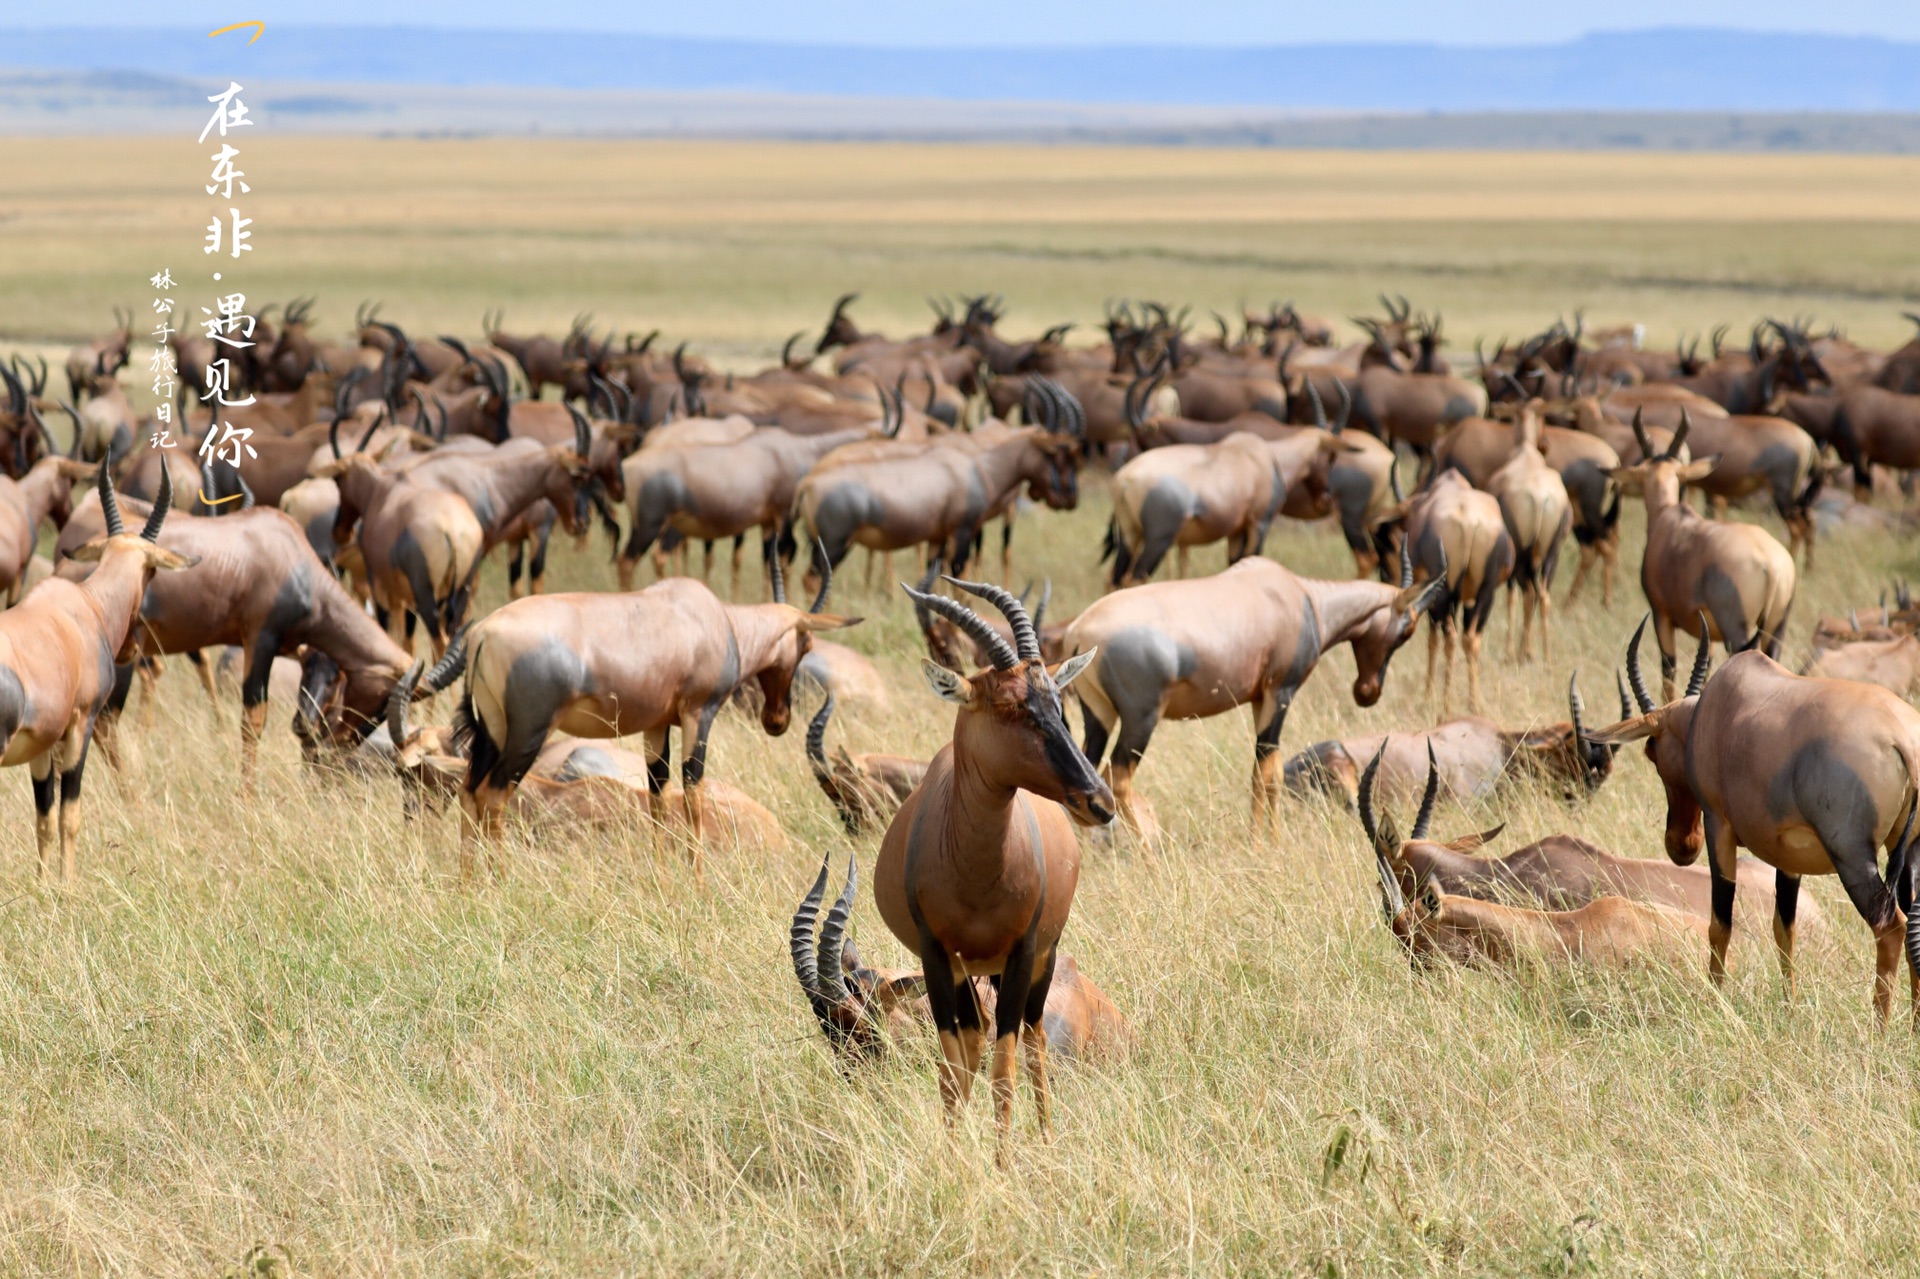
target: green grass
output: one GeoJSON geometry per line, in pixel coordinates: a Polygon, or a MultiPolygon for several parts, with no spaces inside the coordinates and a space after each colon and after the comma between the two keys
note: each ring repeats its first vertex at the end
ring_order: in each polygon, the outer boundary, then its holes
{"type": "MultiPolygon", "coordinates": [[[[1160,854],[1090,843],[1066,946],[1133,1020],[1141,1042],[1127,1060],[1057,1074],[1055,1140],[1039,1140],[1023,1094],[1012,1169],[998,1173],[984,1096],[950,1135],[940,1117],[931,1040],[851,1080],[830,1059],[786,965],[786,921],[824,852],[849,847],[803,764],[800,730],[774,741],[731,712],[717,724],[711,770],[774,808],[795,844],[783,854],[714,853],[697,887],[680,850],[635,837],[518,841],[482,884],[459,883],[452,818],[405,823],[393,782],[317,778],[300,767],[282,708],[271,723],[257,801],[238,792],[238,701],[210,707],[188,668],[172,663],[148,723],[136,697],[126,772],[92,766],[79,882],[68,891],[35,882],[28,785],[16,769],[0,796],[0,1055],[12,1098],[0,1136],[0,1273],[223,1274],[264,1243],[306,1274],[828,1273],[833,1274],[1825,1274],[1906,1273],[1919,1252],[1904,1201],[1920,1177],[1913,1037],[1872,1025],[1868,937],[1831,881],[1808,882],[1827,927],[1805,941],[1799,997],[1785,1003],[1763,928],[1744,928],[1723,994],[1689,972],[1414,973],[1379,921],[1370,863],[1353,817],[1289,804],[1277,839],[1250,836],[1251,728],[1244,714],[1161,729],[1138,777],[1168,833],[1160,854]]],[[[909,323],[922,288],[1001,288],[1035,324],[1114,292],[1222,301],[1283,291],[1335,315],[1386,285],[1443,308],[1460,334],[1592,300],[1598,314],[1741,319],[1791,281],[1832,291],[1905,288],[1900,227],[1864,222],[1838,241],[1820,228],[1533,220],[1521,226],[1417,221],[1287,228],[1162,225],[692,229],[627,238],[487,231],[459,271],[458,240],[405,229],[344,235],[334,263],[317,233],[273,268],[266,294],[316,289],[336,319],[376,287],[407,323],[467,324],[487,300],[542,323],[581,308],[767,350],[844,285],[872,287],[875,322],[909,323]]],[[[1553,661],[1504,664],[1504,609],[1488,636],[1487,713],[1510,724],[1559,720],[1575,666],[1592,707],[1611,705],[1611,673],[1639,613],[1640,509],[1630,504],[1620,594],[1557,610],[1553,661]]],[[[839,714],[835,735],[854,749],[930,754],[951,722],[918,675],[918,639],[896,589],[864,586],[857,556],[835,599],[869,621],[844,636],[893,676],[891,707],[839,714]]],[[[1437,818],[1444,833],[1510,823],[1495,852],[1565,829],[1627,855],[1660,856],[1661,794],[1650,767],[1629,748],[1607,788],[1575,809],[1525,789],[1437,818]]],[[[1331,654],[1294,705],[1283,749],[1347,731],[1432,722],[1419,638],[1394,662],[1379,706],[1355,709],[1346,652],[1331,654]]],[[[1106,495],[1091,482],[1081,511],[1021,516],[1014,577],[1051,575],[1062,611],[1094,599],[1106,495]]],[[[1788,660],[1797,664],[1814,617],[1868,601],[1915,556],[1886,535],[1828,536],[1793,613],[1788,660]]],[[[0,285],[36,334],[80,324],[112,293],[86,258],[6,254],[0,285]]],[[[1268,549],[1299,572],[1346,576],[1352,560],[1329,530],[1287,528],[1268,549]]],[[[551,589],[612,587],[604,541],[556,549],[551,589]]],[[[863,893],[853,931],[871,962],[904,960],[863,893]]],[[[498,606],[505,583],[490,566],[480,604],[498,606]]],[[[1859,327],[1892,307],[1856,297],[1859,327]]]]}

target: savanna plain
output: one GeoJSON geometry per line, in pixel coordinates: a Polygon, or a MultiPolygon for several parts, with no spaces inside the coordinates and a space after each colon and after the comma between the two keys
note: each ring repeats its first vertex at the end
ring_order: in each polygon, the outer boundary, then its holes
{"type": "MultiPolygon", "coordinates": [[[[211,706],[187,666],[171,663],[152,708],[132,707],[124,769],[90,768],[80,879],[67,891],[36,881],[28,781],[14,770],[0,790],[0,1055],[10,1094],[0,1132],[0,1273],[217,1274],[266,1263],[293,1274],[1898,1274],[1920,1265],[1909,1205],[1920,1185],[1920,1047],[1903,1022],[1874,1028],[1868,936],[1832,882],[1808,880],[1829,927],[1802,945],[1802,984],[1787,1002],[1763,928],[1742,932],[1724,990],[1689,971],[1414,972],[1385,928],[1359,823],[1338,807],[1289,802],[1277,835],[1254,836],[1248,814],[1253,735],[1245,714],[1160,729],[1138,776],[1167,833],[1157,850],[1091,841],[1065,946],[1132,1019],[1139,1042],[1124,1059],[1056,1071],[1053,1140],[1040,1139],[1023,1095],[1010,1168],[997,1170],[985,1091],[952,1132],[941,1121],[931,1039],[849,1079],[826,1051],[786,961],[786,922],[824,854],[850,847],[804,763],[800,729],[771,740],[746,716],[722,716],[709,768],[775,810],[793,842],[784,855],[712,854],[703,885],[668,839],[522,835],[477,884],[459,881],[453,818],[403,821],[397,784],[307,771],[276,707],[255,797],[238,789],[238,696],[211,706]]],[[[1228,313],[1277,298],[1335,317],[1364,312],[1383,288],[1443,313],[1455,353],[1585,307],[1590,323],[1645,322],[1649,342],[1796,313],[1890,347],[1919,288],[1920,160],[1863,157],[1308,153],[1017,147],[275,138],[250,139],[258,239],[242,282],[256,301],[317,293],[316,321],[343,330],[364,298],[413,331],[472,334],[491,305],[515,328],[560,330],[580,310],[624,331],[656,328],[744,371],[856,289],[860,322],[893,333],[925,324],[924,294],[1004,292],[1011,333],[1098,319],[1105,299],[1152,297],[1228,313]]],[[[55,350],[143,298],[154,270],[203,281],[201,151],[187,139],[0,140],[0,347],[55,350]]],[[[1552,659],[1508,662],[1503,608],[1488,634],[1487,714],[1512,726],[1561,720],[1575,669],[1597,717],[1638,615],[1642,513],[1629,502],[1620,589],[1557,610],[1552,659]]],[[[931,755],[952,719],[923,683],[911,610],[853,557],[835,605],[867,620],[843,637],[892,676],[890,706],[840,712],[835,733],[853,749],[931,755]]],[[[1625,855],[1660,857],[1663,796],[1650,766],[1628,747],[1603,790],[1576,806],[1522,785],[1437,817],[1445,835],[1508,823],[1495,851],[1568,830],[1625,855]]],[[[1347,652],[1331,654],[1295,704],[1281,745],[1436,721],[1420,636],[1394,661],[1379,705],[1355,708],[1347,652]]],[[[1905,535],[1826,529],[1793,613],[1785,660],[1798,666],[1812,625],[1917,569],[1905,535]]],[[[1020,516],[1013,578],[1051,578],[1056,611],[1096,598],[1107,491],[1091,477],[1079,511],[1020,516]]],[[[1266,551],[1304,574],[1348,576],[1353,560],[1331,529],[1287,526],[1266,551]]],[[[604,537],[556,548],[548,589],[614,589],[604,537]]],[[[852,931],[870,963],[904,961],[863,891],[852,931]]],[[[481,581],[482,610],[506,598],[498,564],[481,581]]]]}

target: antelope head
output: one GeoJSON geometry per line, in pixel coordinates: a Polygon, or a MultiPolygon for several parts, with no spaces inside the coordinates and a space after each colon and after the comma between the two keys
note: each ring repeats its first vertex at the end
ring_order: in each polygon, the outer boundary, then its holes
{"type": "Polygon", "coordinates": [[[1664,509],[1678,502],[1684,485],[1703,478],[1712,471],[1717,458],[1693,459],[1684,449],[1691,422],[1682,408],[1680,422],[1664,451],[1656,451],[1644,427],[1642,410],[1636,408],[1631,425],[1642,455],[1641,460],[1632,465],[1615,468],[1609,473],[1622,490],[1639,493],[1651,503],[1650,510],[1664,509]]]}
{"type": "Polygon", "coordinates": [[[1352,693],[1357,706],[1368,707],[1374,705],[1382,694],[1385,675],[1393,654],[1413,636],[1420,617],[1446,589],[1446,574],[1443,554],[1441,573],[1427,583],[1415,584],[1408,540],[1402,537],[1400,551],[1400,579],[1398,592],[1384,607],[1378,608],[1351,640],[1357,671],[1352,693]]]}
{"type": "Polygon", "coordinates": [[[187,569],[199,563],[199,558],[180,554],[159,546],[157,539],[172,504],[173,488],[171,470],[162,467],[158,495],[139,534],[129,534],[124,526],[110,471],[102,466],[99,472],[99,493],[106,526],[105,533],[74,549],[69,558],[83,562],[99,562],[110,550],[137,555],[144,566],[144,575],[149,578],[154,571],[187,569]]]}
{"type": "Polygon", "coordinates": [[[1416,877],[1409,850],[1427,842],[1446,852],[1467,853],[1479,849],[1499,835],[1503,826],[1443,843],[1428,839],[1439,782],[1433,747],[1428,741],[1429,772],[1424,792],[1409,838],[1403,841],[1391,814],[1375,815],[1374,787],[1386,747],[1384,742],[1362,774],[1357,796],[1358,817],[1374,854],[1385,920],[1414,962],[1425,967],[1439,957],[1465,963],[1480,955],[1469,939],[1447,926],[1441,895],[1430,877],[1416,877]]]}
{"type": "MultiPolygon", "coordinates": [[[[1560,784],[1563,798],[1570,802],[1596,792],[1610,775],[1619,744],[1597,742],[1585,725],[1585,706],[1578,687],[1578,674],[1576,670],[1570,678],[1568,688],[1570,723],[1529,734],[1525,740],[1541,770],[1560,784]]],[[[1625,684],[1620,682],[1619,691],[1623,719],[1634,714],[1625,684]]]]}
{"type": "Polygon", "coordinates": [[[1001,587],[944,577],[951,586],[992,603],[1006,618],[1013,634],[1011,643],[971,609],[958,601],[901,586],[917,604],[950,620],[988,656],[990,666],[970,676],[954,672],[929,659],[922,662],[923,673],[940,697],[959,706],[953,743],[993,785],[1009,790],[1019,788],[1061,804],[1080,826],[1104,826],[1113,820],[1116,799],[1072,738],[1063,717],[1061,693],[1093,661],[1095,651],[1078,654],[1050,670],[1043,660],[1034,623],[1019,599],[1001,587]]]}
{"type": "Polygon", "coordinates": [[[1701,810],[1688,778],[1687,745],[1692,713],[1710,672],[1712,640],[1703,615],[1699,643],[1687,685],[1682,697],[1664,706],[1656,705],[1646,687],[1639,661],[1639,647],[1648,620],[1643,617],[1628,646],[1626,661],[1628,682],[1640,713],[1590,735],[1593,742],[1613,746],[1644,739],[1647,758],[1654,764],[1666,793],[1668,804],[1664,841],[1669,858],[1677,865],[1691,865],[1704,847],[1701,810]]]}
{"type": "Polygon", "coordinates": [[[439,661],[429,670],[419,661],[393,687],[386,704],[386,720],[394,752],[393,761],[402,781],[404,810],[410,817],[417,812],[422,799],[438,793],[450,793],[445,761],[460,754],[466,743],[456,741],[452,729],[409,729],[408,708],[412,702],[428,697],[450,686],[465,668],[467,628],[462,626],[439,661]]]}
{"type": "Polygon", "coordinates": [[[877,970],[864,966],[846,930],[856,894],[857,876],[854,856],[850,855],[846,883],[823,923],[818,922],[832,860],[829,852],[812,887],[795,912],[790,925],[790,952],[796,977],[828,1041],[846,1066],[881,1056],[890,1040],[906,1031],[911,1023],[905,1005],[925,991],[921,973],[877,970]]]}
{"type": "Polygon", "coordinates": [[[756,608],[771,611],[778,632],[760,668],[753,673],[762,694],[761,720],[764,731],[771,736],[781,736],[791,723],[791,693],[795,672],[811,648],[811,634],[859,625],[863,618],[828,614],[823,611],[832,583],[832,569],[823,545],[815,541],[815,563],[821,567],[819,589],[807,611],[787,604],[784,572],[777,550],[768,563],[775,603],[756,608]]]}

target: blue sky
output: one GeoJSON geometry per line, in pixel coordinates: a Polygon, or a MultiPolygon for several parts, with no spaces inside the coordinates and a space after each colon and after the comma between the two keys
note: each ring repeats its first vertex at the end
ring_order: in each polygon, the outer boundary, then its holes
{"type": "Polygon", "coordinates": [[[1801,31],[1920,40],[1920,5],[1906,0],[1614,0],[1600,6],[1523,0],[1481,0],[1447,6],[1428,0],[1367,0],[1338,4],[1275,0],[1217,0],[1203,4],[1171,4],[1164,0],[956,0],[933,4],[878,0],[715,0],[637,5],[621,0],[571,0],[564,4],[527,5],[524,0],[426,0],[396,5],[390,0],[329,0],[317,8],[310,0],[152,5],[151,0],[79,0],[67,4],[26,6],[0,17],[0,27],[140,26],[175,25],[214,27],[240,20],[408,25],[645,33],[699,37],[907,46],[1191,43],[1221,45],[1396,41],[1484,44],[1542,43],[1570,39],[1591,30],[1622,30],[1664,26],[1727,27],[1758,31],[1801,31]]]}

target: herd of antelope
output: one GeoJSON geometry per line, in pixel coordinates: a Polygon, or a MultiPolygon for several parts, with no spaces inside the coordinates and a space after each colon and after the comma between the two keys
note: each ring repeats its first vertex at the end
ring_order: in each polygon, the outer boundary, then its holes
{"type": "MultiPolygon", "coordinates": [[[[181,447],[152,447],[160,425],[122,390],[131,322],[71,352],[63,397],[42,361],[11,360],[0,419],[0,763],[31,768],[42,874],[75,875],[82,777],[95,736],[112,765],[132,742],[120,719],[136,681],[148,706],[163,657],[185,655],[211,695],[229,649],[240,665],[240,766],[251,789],[271,689],[294,685],[293,730],[307,762],[396,778],[408,817],[458,805],[463,875],[517,824],[671,822],[687,845],[785,846],[781,823],[742,786],[706,775],[715,717],[737,708],[780,737],[799,697],[821,696],[804,753],[849,835],[880,834],[871,877],[880,917],[920,966],[870,969],[847,937],[857,869],[822,919],[831,853],[792,919],[793,972],[847,1069],[932,1022],[948,1116],[964,1106],[992,1029],[991,1086],[1003,1151],[1012,1125],[1016,1040],[1046,1127],[1048,1056],[1111,1053],[1132,1035],[1115,1006],[1062,950],[1089,827],[1153,848],[1165,838],[1136,778],[1159,722],[1252,709],[1252,813],[1263,838],[1282,831],[1289,802],[1328,795],[1358,813],[1391,931],[1415,961],[1504,965],[1544,953],[1606,963],[1681,959],[1705,939],[1714,981],[1723,978],[1737,888],[1770,902],[1781,970],[1790,984],[1801,875],[1834,873],[1877,939],[1874,1009],[1884,1023],[1903,945],[1920,1020],[1920,857],[1910,858],[1920,786],[1920,611],[1907,592],[1816,624],[1811,669],[1796,675],[1777,664],[1799,577],[1813,568],[1816,505],[1920,469],[1920,337],[1888,354],[1788,321],[1656,353],[1633,327],[1588,333],[1579,319],[1451,365],[1440,321],[1393,297],[1342,347],[1331,324],[1285,304],[1196,334],[1185,313],[1156,303],[1109,305],[1102,340],[1074,346],[1066,323],[1026,340],[1004,335],[999,297],[938,301],[930,331],[897,339],[859,329],[845,296],[816,341],[796,333],[772,368],[731,374],[651,333],[514,334],[491,312],[471,338],[413,336],[365,303],[342,342],[317,332],[310,298],[262,318],[239,370],[253,401],[222,419],[253,434],[237,465],[198,454],[211,414],[184,395],[170,421],[181,447]],[[1625,498],[1645,503],[1644,617],[1623,654],[1617,722],[1593,723],[1574,675],[1563,722],[1503,726],[1481,716],[1481,641],[1504,586],[1509,659],[1552,661],[1555,572],[1570,535],[1579,559],[1563,608],[1599,568],[1599,608],[1612,609],[1625,498]],[[833,713],[887,696],[873,663],[828,636],[863,620],[830,608],[835,573],[858,545],[870,587],[902,555],[931,690],[954,706],[951,741],[930,760],[826,747],[833,713]],[[1428,832],[1441,788],[1464,800],[1533,785],[1574,803],[1604,784],[1637,739],[1666,791],[1665,861],[1623,858],[1564,832],[1497,859],[1479,852],[1498,830],[1441,843],[1428,832]],[[1352,650],[1354,703],[1369,708],[1424,617],[1432,704],[1448,713],[1456,656],[1465,662],[1465,715],[1281,752],[1288,709],[1329,648],[1352,650]],[[1073,616],[1010,589],[1015,524],[1080,504],[1085,480],[1112,503],[1100,559],[1110,590],[1073,616]],[[1349,580],[1306,578],[1261,552],[1278,517],[1336,526],[1355,559],[1349,580]],[[555,525],[577,546],[605,529],[620,591],[546,593],[555,525]],[[510,602],[472,618],[479,567],[503,547],[510,602]],[[968,577],[997,523],[999,585],[968,577]],[[1763,498],[1787,540],[1726,507],[1763,498]],[[432,724],[412,708],[460,684],[456,707],[432,724]],[[1649,621],[1662,668],[1657,700],[1640,666],[1649,621]],[[711,589],[714,545],[732,543],[728,594],[711,589]],[[1225,570],[1190,576],[1190,555],[1222,542],[1225,570]],[[1387,809],[1419,796],[1404,839],[1387,809]],[[1696,643],[1687,682],[1677,682],[1681,634],[1696,643]]],[[[213,358],[202,339],[173,337],[184,386],[213,358]]]]}

